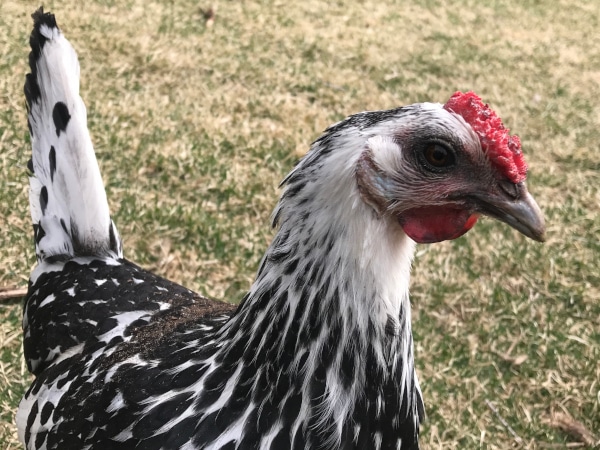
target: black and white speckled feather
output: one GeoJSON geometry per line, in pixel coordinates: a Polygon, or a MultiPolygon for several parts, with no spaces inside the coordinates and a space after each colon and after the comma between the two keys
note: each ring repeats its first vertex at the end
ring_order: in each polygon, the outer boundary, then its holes
{"type": "Polygon", "coordinates": [[[24,87],[28,109],[28,121],[33,151],[31,160],[28,165],[33,174],[30,180],[30,203],[36,243],[36,252],[39,261],[62,260],[85,255],[118,257],[122,256],[121,242],[116,229],[110,218],[105,191],[87,127],[87,112],[79,93],[79,64],[75,51],[59,30],[53,15],[45,14],[40,11],[34,15],[35,29],[31,36],[30,70],[24,87]]]}
{"type": "Polygon", "coordinates": [[[440,171],[425,169],[419,155],[426,144],[441,142],[455,153],[465,167],[453,175],[460,190],[481,186],[495,179],[475,134],[465,120],[435,104],[419,104],[388,111],[359,113],[329,128],[283,182],[284,191],[272,218],[278,230],[262,261],[256,279],[237,311],[230,305],[208,299],[146,271],[123,259],[118,233],[110,219],[106,197],[86,126],[85,108],[78,92],[78,64],[74,51],[58,29],[53,15],[35,12],[29,75],[25,87],[33,145],[31,203],[39,265],[32,274],[23,320],[25,355],[28,367],[36,378],[22,401],[17,416],[19,436],[28,449],[233,449],[417,450],[419,425],[424,416],[423,400],[415,372],[408,291],[410,268],[415,244],[398,224],[404,212],[423,204],[470,208],[471,197],[454,196],[440,171]]]}
{"type": "MultiPolygon", "coordinates": [[[[31,203],[39,264],[32,275],[23,321],[26,363],[37,378],[21,403],[17,419],[21,438],[28,448],[122,448],[251,449],[416,448],[417,427],[422,413],[422,402],[413,367],[407,287],[412,241],[400,236],[399,276],[387,289],[397,292],[389,311],[377,307],[378,279],[372,279],[363,287],[365,260],[345,260],[349,231],[329,226],[311,204],[304,207],[300,227],[286,211],[301,203],[297,175],[303,166],[311,166],[311,156],[290,176],[276,217],[281,227],[262,264],[257,280],[232,320],[230,305],[208,300],[123,260],[118,234],[110,219],[104,190],[86,126],[85,108],[78,92],[78,63],[74,51],[57,27],[53,16],[37,11],[31,41],[31,71],[25,86],[33,145],[31,203]]],[[[343,170],[334,185],[354,193],[337,205],[339,215],[347,208],[366,220],[354,225],[366,235],[383,231],[355,194],[351,171],[343,170]]],[[[326,159],[331,149],[342,144],[334,126],[315,146],[311,153],[326,159]]],[[[309,185],[320,177],[313,169],[303,179],[309,185]]],[[[354,134],[371,124],[366,122],[348,127],[354,134]]],[[[372,238],[367,245],[386,247],[372,238]]],[[[341,153],[334,156],[342,161],[351,155],[341,153]]],[[[386,256],[399,249],[385,248],[386,256]]],[[[396,112],[375,121],[393,118],[396,112]]]]}

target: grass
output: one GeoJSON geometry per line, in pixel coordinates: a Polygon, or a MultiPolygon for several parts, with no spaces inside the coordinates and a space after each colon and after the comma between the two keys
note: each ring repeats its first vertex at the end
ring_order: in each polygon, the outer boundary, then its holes
{"type": "MultiPolygon", "coordinates": [[[[326,126],[355,111],[387,108],[420,101],[445,101],[454,90],[475,90],[498,111],[512,130],[521,136],[530,167],[529,186],[547,216],[548,241],[543,245],[530,242],[505,226],[485,219],[463,239],[419,248],[411,283],[417,361],[429,417],[421,435],[424,449],[590,448],[575,426],[579,425],[600,439],[600,160],[597,147],[600,140],[600,7],[586,0],[467,1],[363,2],[249,2],[219,1],[204,4],[186,0],[96,0],[85,3],[68,0],[46,3],[81,56],[82,94],[88,106],[89,122],[113,212],[130,259],[212,297],[237,301],[248,287],[272,233],[267,221],[278,196],[277,183],[326,126]],[[208,7],[215,11],[214,21],[204,20],[208,7]]],[[[0,5],[0,190],[0,286],[24,286],[34,262],[27,198],[26,163],[29,151],[22,86],[27,67],[27,39],[37,1],[5,0],[0,5]]],[[[29,380],[22,361],[18,303],[0,303],[0,449],[18,448],[12,415],[29,380]]]]}

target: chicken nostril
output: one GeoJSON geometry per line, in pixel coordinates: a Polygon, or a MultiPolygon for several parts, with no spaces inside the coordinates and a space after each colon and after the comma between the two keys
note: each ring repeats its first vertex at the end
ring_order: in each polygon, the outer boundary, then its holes
{"type": "Polygon", "coordinates": [[[525,184],[522,182],[516,184],[507,180],[503,180],[498,183],[502,191],[512,198],[517,199],[521,197],[521,192],[525,184]]]}

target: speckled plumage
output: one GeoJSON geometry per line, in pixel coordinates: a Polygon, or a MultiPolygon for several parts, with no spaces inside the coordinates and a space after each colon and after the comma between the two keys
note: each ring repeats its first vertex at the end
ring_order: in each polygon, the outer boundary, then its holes
{"type": "Polygon", "coordinates": [[[423,400],[415,372],[408,291],[410,267],[415,244],[402,229],[405,216],[419,207],[451,204],[453,208],[476,208],[471,197],[453,196],[453,189],[493,184],[497,178],[469,125],[437,104],[419,104],[387,111],[359,113],[329,128],[282,183],[284,191],[272,218],[278,230],[262,261],[255,281],[239,307],[207,299],[124,260],[118,233],[109,216],[105,194],[85,122],[85,109],[78,93],[78,64],[74,51],[58,29],[53,15],[35,12],[30,66],[25,88],[33,150],[30,198],[38,264],[32,275],[23,318],[25,358],[35,380],[22,401],[17,416],[19,436],[28,449],[228,449],[417,450],[419,425],[424,416],[423,400]],[[452,175],[452,186],[445,172],[431,168],[422,156],[423,149],[444,144],[465,166],[452,175]]]}

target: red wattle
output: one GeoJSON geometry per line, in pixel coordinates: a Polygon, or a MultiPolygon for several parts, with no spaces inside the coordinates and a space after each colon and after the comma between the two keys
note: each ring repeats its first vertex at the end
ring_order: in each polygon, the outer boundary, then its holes
{"type": "Polygon", "coordinates": [[[405,212],[399,220],[404,232],[412,239],[418,243],[433,243],[442,241],[455,239],[463,235],[473,227],[478,219],[478,215],[467,211],[445,207],[430,207],[426,208],[416,208],[405,212]]]}

